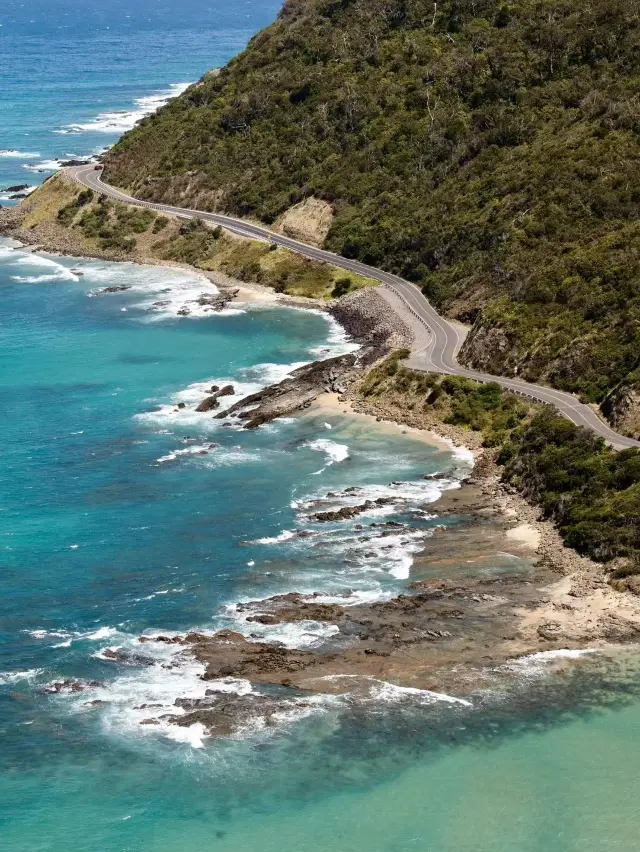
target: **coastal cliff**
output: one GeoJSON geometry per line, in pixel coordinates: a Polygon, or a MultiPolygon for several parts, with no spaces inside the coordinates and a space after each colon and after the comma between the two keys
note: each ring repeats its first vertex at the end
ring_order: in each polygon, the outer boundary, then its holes
{"type": "MultiPolygon", "coordinates": [[[[440,310],[473,326],[460,355],[467,364],[495,373],[514,374],[581,394],[586,401],[599,403],[637,367],[640,348],[640,278],[637,133],[638,6],[617,0],[598,0],[586,5],[557,0],[522,3],[385,0],[335,3],[331,0],[289,0],[277,20],[216,76],[206,77],[154,116],[144,120],[111,150],[104,161],[108,181],[146,198],[284,224],[306,205],[318,213],[313,239],[334,250],[417,281],[440,310]]],[[[637,402],[629,398],[635,414],[619,421],[628,434],[637,436],[637,402]]]]}

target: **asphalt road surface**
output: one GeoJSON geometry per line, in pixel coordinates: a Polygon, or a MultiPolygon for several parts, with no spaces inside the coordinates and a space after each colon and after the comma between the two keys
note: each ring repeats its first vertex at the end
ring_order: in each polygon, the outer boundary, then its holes
{"type": "Polygon", "coordinates": [[[138,200],[101,181],[102,172],[91,166],[70,167],[67,172],[82,185],[121,202],[146,207],[183,218],[199,218],[219,225],[243,237],[267,241],[287,248],[309,258],[330,263],[335,266],[381,282],[387,290],[389,301],[416,334],[416,346],[409,363],[413,369],[462,376],[482,382],[496,382],[508,390],[540,402],[552,405],[562,414],[577,425],[588,428],[617,449],[640,447],[640,442],[617,433],[601,420],[593,409],[569,393],[511,378],[491,375],[465,368],[457,363],[456,354],[464,340],[465,329],[441,317],[416,286],[390,273],[303,243],[260,226],[219,214],[138,200]]]}

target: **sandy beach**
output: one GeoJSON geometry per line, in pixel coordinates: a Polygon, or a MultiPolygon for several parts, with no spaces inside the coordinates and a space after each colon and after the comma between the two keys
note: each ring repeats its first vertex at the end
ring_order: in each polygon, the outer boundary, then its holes
{"type": "Polygon", "coordinates": [[[368,424],[377,430],[391,434],[405,434],[414,439],[445,450],[450,450],[454,446],[451,440],[444,437],[431,430],[421,429],[390,420],[383,419],[367,412],[359,411],[353,405],[352,400],[335,393],[325,393],[318,398],[310,409],[309,414],[330,416],[335,415],[347,415],[357,421],[368,424]]]}

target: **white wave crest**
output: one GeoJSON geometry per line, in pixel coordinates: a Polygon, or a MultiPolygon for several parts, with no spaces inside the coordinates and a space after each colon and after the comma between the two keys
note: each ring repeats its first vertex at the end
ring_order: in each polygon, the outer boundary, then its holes
{"type": "Polygon", "coordinates": [[[62,264],[50,258],[34,253],[22,253],[16,252],[13,258],[13,262],[21,267],[34,267],[48,271],[38,275],[14,275],[10,278],[20,283],[37,283],[49,281],[72,281],[76,282],[80,279],[74,273],[62,264]]]}
{"type": "Polygon", "coordinates": [[[133,128],[137,122],[143,118],[152,114],[171,100],[180,96],[192,83],[176,83],[169,86],[167,90],[135,99],[133,109],[127,110],[101,113],[92,120],[84,123],[73,123],[53,132],[64,133],[74,133],[95,132],[115,134],[120,134],[133,128]]]}
{"type": "Polygon", "coordinates": [[[255,541],[256,544],[270,544],[281,543],[289,540],[295,537],[295,532],[290,530],[284,530],[277,535],[272,537],[268,537],[260,538],[255,541]]]}
{"type": "Polygon", "coordinates": [[[334,356],[347,354],[358,351],[361,348],[359,344],[351,340],[346,332],[332,315],[324,311],[312,311],[322,316],[329,326],[329,331],[326,343],[317,346],[310,349],[310,353],[316,358],[321,358],[329,355],[334,356]]]}
{"type": "Polygon", "coordinates": [[[62,164],[60,160],[44,160],[33,163],[27,163],[22,165],[22,168],[31,172],[41,173],[48,172],[53,172],[62,168],[62,164]]]}
{"type": "Polygon", "coordinates": [[[328,462],[322,470],[315,472],[316,475],[335,463],[339,463],[346,460],[349,456],[349,448],[347,445],[338,443],[329,439],[321,438],[307,441],[303,446],[316,451],[325,453],[328,462]]]}
{"type": "Polygon", "coordinates": [[[39,152],[23,152],[18,150],[8,149],[0,150],[0,158],[15,158],[32,159],[37,158],[41,156],[39,152]]]}
{"type": "Polygon", "coordinates": [[[158,464],[176,460],[182,456],[207,456],[211,452],[215,450],[215,445],[207,444],[189,446],[183,449],[176,450],[168,454],[157,459],[158,464]]]}
{"type": "Polygon", "coordinates": [[[584,656],[598,653],[599,649],[557,649],[538,652],[521,657],[508,664],[510,668],[526,672],[527,670],[534,674],[538,673],[552,663],[564,660],[572,660],[579,659],[584,656]]]}
{"type": "Polygon", "coordinates": [[[223,621],[228,622],[224,626],[229,627],[245,636],[249,641],[281,643],[288,648],[296,649],[317,647],[333,636],[339,633],[339,628],[335,625],[309,620],[303,620],[298,622],[269,625],[246,621],[248,617],[255,615],[258,610],[238,611],[238,604],[229,604],[223,608],[223,621]]]}
{"type": "Polygon", "coordinates": [[[8,193],[0,194],[0,200],[12,200],[12,196],[17,194],[24,195],[29,195],[39,187],[37,185],[33,185],[19,191],[8,193]]]}
{"type": "Polygon", "coordinates": [[[29,669],[31,670],[19,671],[4,671],[0,672],[0,685],[11,685],[25,681],[30,682],[40,675],[43,670],[41,669],[29,669]]]}

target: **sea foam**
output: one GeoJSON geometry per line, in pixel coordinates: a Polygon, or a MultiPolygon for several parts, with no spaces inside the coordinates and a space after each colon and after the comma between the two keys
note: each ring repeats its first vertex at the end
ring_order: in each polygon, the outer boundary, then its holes
{"type": "Polygon", "coordinates": [[[133,109],[101,113],[88,122],[69,124],[53,132],[65,134],[73,133],[96,132],[114,134],[120,134],[133,128],[138,121],[147,116],[151,115],[171,100],[180,96],[192,83],[177,83],[170,85],[168,89],[151,95],[135,99],[133,109]]]}

